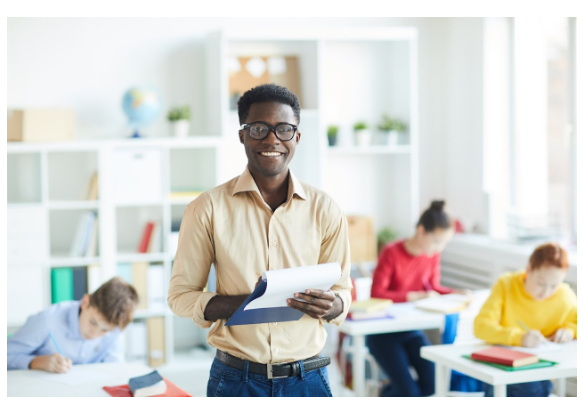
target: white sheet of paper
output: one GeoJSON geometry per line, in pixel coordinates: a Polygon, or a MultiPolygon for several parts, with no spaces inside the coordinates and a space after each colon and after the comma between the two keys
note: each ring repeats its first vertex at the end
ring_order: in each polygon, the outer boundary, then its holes
{"type": "Polygon", "coordinates": [[[89,368],[72,365],[68,373],[51,373],[39,370],[32,370],[26,373],[28,376],[61,383],[74,386],[93,382],[101,379],[105,379],[109,376],[104,373],[97,372],[89,368]]]}
{"type": "Polygon", "coordinates": [[[263,308],[283,307],[287,306],[287,298],[293,298],[294,293],[299,292],[305,292],[306,289],[316,289],[329,290],[341,277],[341,268],[339,263],[327,263],[325,264],[313,265],[309,266],[267,271],[263,273],[263,279],[267,281],[267,287],[264,294],[247,305],[244,310],[263,308]]]}
{"type": "Polygon", "coordinates": [[[541,344],[537,348],[517,347],[513,346],[511,349],[524,352],[526,353],[537,354],[548,352],[561,351],[564,345],[551,342],[546,342],[541,344]]]}

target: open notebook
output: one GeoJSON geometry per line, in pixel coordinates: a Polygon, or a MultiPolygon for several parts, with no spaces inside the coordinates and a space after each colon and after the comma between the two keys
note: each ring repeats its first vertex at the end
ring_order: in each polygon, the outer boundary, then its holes
{"type": "Polygon", "coordinates": [[[415,307],[421,309],[428,311],[443,313],[447,314],[462,311],[468,306],[472,299],[471,296],[460,294],[448,294],[426,298],[415,302],[415,307]]]}

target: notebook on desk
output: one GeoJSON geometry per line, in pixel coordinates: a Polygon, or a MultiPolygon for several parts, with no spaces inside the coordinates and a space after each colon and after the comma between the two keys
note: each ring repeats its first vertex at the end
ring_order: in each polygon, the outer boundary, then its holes
{"type": "Polygon", "coordinates": [[[415,307],[427,311],[448,314],[465,310],[471,301],[471,297],[461,294],[447,294],[445,295],[435,296],[422,299],[414,303],[415,307]]]}

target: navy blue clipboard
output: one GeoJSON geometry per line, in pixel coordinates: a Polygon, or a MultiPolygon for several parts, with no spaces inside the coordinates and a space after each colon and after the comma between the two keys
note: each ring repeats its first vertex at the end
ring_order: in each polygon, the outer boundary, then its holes
{"type": "Polygon", "coordinates": [[[253,292],[237,310],[226,323],[225,326],[244,325],[265,323],[274,322],[281,322],[299,320],[304,314],[303,312],[287,307],[283,307],[265,308],[245,310],[244,309],[249,303],[264,294],[268,283],[263,279],[253,292]]]}

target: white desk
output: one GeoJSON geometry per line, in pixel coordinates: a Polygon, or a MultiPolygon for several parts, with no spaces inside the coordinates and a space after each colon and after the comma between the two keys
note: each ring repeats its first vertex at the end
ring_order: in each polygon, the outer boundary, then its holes
{"type": "Polygon", "coordinates": [[[484,343],[469,345],[460,345],[456,344],[427,346],[421,348],[421,357],[434,362],[436,366],[435,378],[436,396],[447,396],[449,388],[450,370],[452,369],[490,384],[494,386],[494,396],[506,397],[506,385],[510,384],[537,381],[551,379],[560,379],[557,396],[565,396],[566,392],[565,383],[565,378],[577,376],[577,340],[563,346],[562,350],[537,354],[540,358],[559,362],[559,364],[546,368],[509,372],[463,358],[462,355],[468,355],[477,350],[483,349],[488,346],[484,343]]]}
{"type": "Polygon", "coordinates": [[[111,396],[103,389],[103,386],[114,386],[127,384],[129,378],[150,373],[152,369],[143,364],[135,363],[103,363],[100,364],[74,365],[72,370],[79,369],[79,373],[87,373],[86,369],[91,369],[95,379],[89,379],[85,382],[77,384],[68,384],[54,380],[61,374],[51,374],[35,370],[7,370],[7,397],[26,397],[30,396],[45,397],[104,397],[111,396]],[[52,381],[49,377],[54,377],[52,381]]]}
{"type": "Polygon", "coordinates": [[[356,396],[365,396],[365,335],[367,335],[417,330],[434,329],[442,329],[444,322],[444,314],[427,312],[414,307],[413,303],[397,303],[390,307],[390,313],[396,318],[357,321],[345,320],[343,324],[340,326],[339,331],[353,337],[353,345],[354,349],[353,358],[353,382],[354,392],[356,396]]]}

